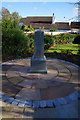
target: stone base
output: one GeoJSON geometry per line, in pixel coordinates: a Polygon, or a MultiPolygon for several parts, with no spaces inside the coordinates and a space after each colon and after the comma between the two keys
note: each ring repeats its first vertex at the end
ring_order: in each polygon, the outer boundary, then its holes
{"type": "Polygon", "coordinates": [[[46,57],[44,55],[44,58],[34,58],[34,55],[31,59],[31,66],[29,72],[32,73],[47,73],[46,61],[46,57]]]}

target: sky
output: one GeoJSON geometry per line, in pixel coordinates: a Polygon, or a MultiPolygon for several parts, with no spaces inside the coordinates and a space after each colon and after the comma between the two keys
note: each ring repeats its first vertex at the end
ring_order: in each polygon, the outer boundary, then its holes
{"type": "MultiPolygon", "coordinates": [[[[5,2],[5,0],[3,0],[2,4],[2,8],[3,7],[7,8],[10,12],[11,13],[16,11],[17,12],[18,12],[21,17],[34,16],[52,16],[54,12],[56,19],[56,21],[67,21],[72,18],[76,16],[77,14],[77,10],[76,10],[74,5],[69,3],[72,1],[68,2],[67,1],[65,2],[61,1],[60,3],[60,1],[54,2],[56,1],[52,2],[47,2],[43,1],[39,2],[33,1],[35,2],[30,1],[32,2],[24,2],[26,1],[22,2],[23,1],[19,2],[18,1],[18,0],[15,1],[17,2],[13,1],[15,2],[5,2]]],[[[74,0],[75,3],[77,0],[74,0]]]]}

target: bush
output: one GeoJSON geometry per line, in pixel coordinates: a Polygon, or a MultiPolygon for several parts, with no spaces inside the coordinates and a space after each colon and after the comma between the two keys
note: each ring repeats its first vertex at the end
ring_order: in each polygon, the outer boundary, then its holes
{"type": "Polygon", "coordinates": [[[53,37],[50,35],[44,35],[44,49],[47,49],[51,47],[54,43],[53,37]]]}
{"type": "Polygon", "coordinates": [[[23,56],[29,52],[30,52],[28,48],[29,48],[29,45],[30,41],[29,37],[25,35],[22,31],[14,29],[10,30],[6,31],[7,30],[3,31],[2,40],[3,38],[2,43],[2,49],[3,59],[5,57],[12,56],[16,57],[17,56],[23,56]]]}
{"type": "MultiPolygon", "coordinates": [[[[47,49],[51,47],[54,43],[53,36],[49,35],[44,35],[44,49],[47,49]]],[[[31,47],[29,48],[33,49],[34,47],[34,34],[29,34],[28,36],[30,40],[30,45],[31,47]]],[[[33,51],[33,50],[32,49],[32,51],[33,51]]]]}
{"type": "MultiPolygon", "coordinates": [[[[11,15],[9,12],[8,14],[5,12],[3,12],[7,10],[5,9],[3,9],[2,16],[3,17],[2,22],[2,52],[3,58],[10,57],[8,56],[17,57],[21,57],[25,56],[31,52],[32,52],[33,46],[33,39],[26,35],[25,34],[24,32],[20,30],[19,21],[19,17],[18,13],[15,12],[11,15]]],[[[32,28],[31,26],[28,28],[32,30],[32,28]]]]}
{"type": "Polygon", "coordinates": [[[54,29],[50,29],[50,32],[56,32],[58,30],[54,29]]]}
{"type": "Polygon", "coordinates": [[[80,35],[76,36],[73,42],[73,44],[80,44],[80,35]]]}
{"type": "Polygon", "coordinates": [[[55,44],[65,44],[72,43],[76,35],[77,34],[64,33],[61,34],[53,36],[53,41],[54,39],[55,44]]]}
{"type": "Polygon", "coordinates": [[[25,31],[29,32],[27,31],[33,32],[34,31],[34,27],[33,29],[31,25],[30,26],[24,25],[22,25],[21,30],[25,31]]]}

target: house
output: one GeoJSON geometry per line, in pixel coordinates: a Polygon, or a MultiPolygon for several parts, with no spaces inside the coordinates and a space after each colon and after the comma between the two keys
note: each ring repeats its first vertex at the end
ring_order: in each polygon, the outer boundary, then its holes
{"type": "Polygon", "coordinates": [[[50,29],[55,29],[59,32],[67,32],[71,30],[73,31],[75,29],[80,29],[80,23],[78,22],[71,22],[71,25],[69,25],[69,22],[56,22],[55,16],[53,12],[53,16],[36,16],[38,17],[34,16],[23,18],[21,18],[20,21],[21,24],[26,24],[24,25],[30,26],[30,25],[36,30],[41,29],[39,28],[44,28],[44,31],[50,31],[50,29]]]}
{"type": "Polygon", "coordinates": [[[76,33],[74,32],[80,33],[80,22],[71,22],[70,29],[71,27],[71,32],[73,32],[76,33]]]}
{"type": "Polygon", "coordinates": [[[40,16],[38,17],[31,17],[21,18],[20,22],[26,25],[30,26],[30,25],[35,29],[39,29],[44,27],[45,30],[54,29],[55,29],[55,25],[53,24],[52,26],[53,17],[52,16],[48,16],[42,17],[44,16],[40,16]]]}
{"type": "Polygon", "coordinates": [[[65,32],[70,31],[70,29],[69,22],[57,22],[56,21],[55,26],[59,33],[60,32],[65,32]]]}

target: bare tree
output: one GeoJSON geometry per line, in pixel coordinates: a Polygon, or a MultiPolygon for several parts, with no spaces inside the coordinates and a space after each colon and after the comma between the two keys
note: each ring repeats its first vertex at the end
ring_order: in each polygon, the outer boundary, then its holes
{"type": "Polygon", "coordinates": [[[77,11],[77,15],[69,20],[73,19],[78,20],[76,21],[80,22],[80,0],[78,0],[78,1],[74,3],[70,3],[70,2],[68,3],[74,5],[77,11]]]}

